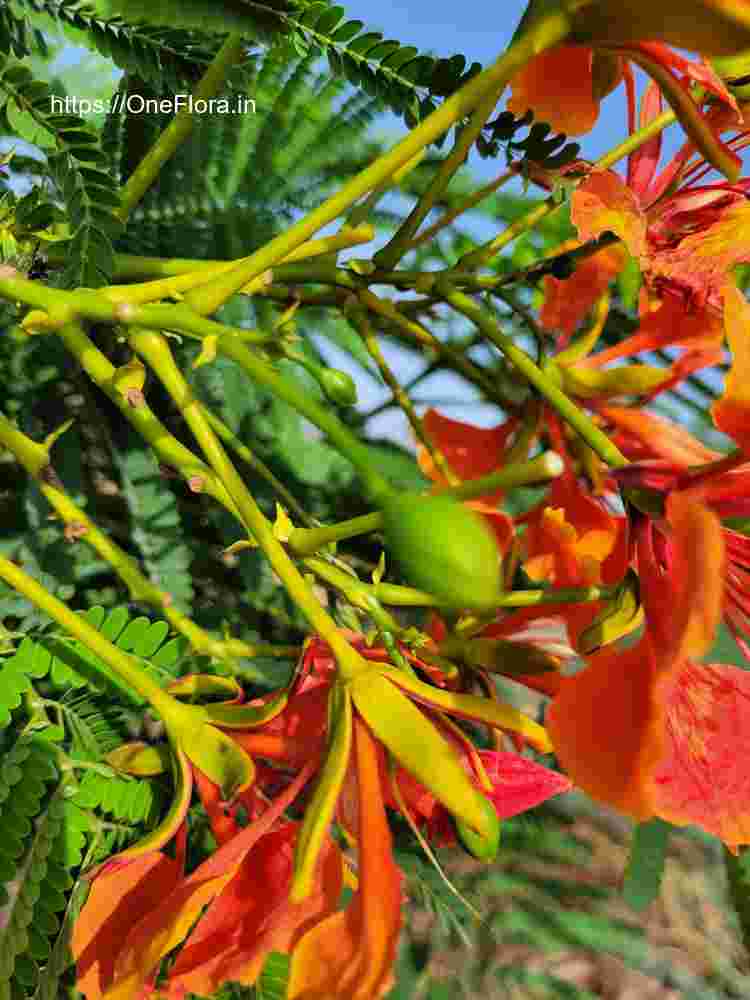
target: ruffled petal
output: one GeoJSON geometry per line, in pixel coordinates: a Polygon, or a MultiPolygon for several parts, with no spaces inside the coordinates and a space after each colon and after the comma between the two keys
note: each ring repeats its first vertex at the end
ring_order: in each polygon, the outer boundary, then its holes
{"type": "Polygon", "coordinates": [[[646,233],[646,220],[641,210],[637,197],[617,174],[610,170],[594,170],[578,187],[573,195],[571,205],[571,218],[581,240],[586,241],[597,238],[604,232],[611,231],[621,238],[632,255],[638,259],[647,252],[646,233]]]}
{"type": "Polygon", "coordinates": [[[750,672],[725,664],[702,664],[685,660],[673,674],[660,684],[660,695],[665,705],[665,728],[667,736],[665,753],[655,773],[657,813],[664,819],[677,825],[695,824],[718,837],[732,849],[750,842],[750,771],[747,766],[750,755],[750,672]]]}

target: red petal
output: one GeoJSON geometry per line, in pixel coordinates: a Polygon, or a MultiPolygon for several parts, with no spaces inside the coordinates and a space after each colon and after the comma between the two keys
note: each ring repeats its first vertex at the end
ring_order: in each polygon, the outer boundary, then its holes
{"type": "Polygon", "coordinates": [[[571,277],[564,281],[547,275],[544,280],[544,303],[540,315],[541,325],[548,330],[558,330],[567,336],[571,336],[622,268],[624,262],[622,250],[618,247],[608,247],[579,263],[571,277]]]}
{"type": "MultiPolygon", "coordinates": [[[[509,438],[516,426],[516,422],[511,420],[492,428],[482,428],[446,417],[433,409],[428,409],[422,418],[425,431],[443,454],[452,470],[463,480],[477,479],[496,471],[502,466],[509,438]]],[[[417,456],[421,470],[435,482],[445,482],[435,468],[425,448],[419,446],[417,456]]],[[[480,498],[489,503],[496,502],[502,493],[496,490],[493,494],[480,498]]]]}
{"type": "Polygon", "coordinates": [[[478,752],[488,776],[493,784],[493,790],[488,796],[492,801],[501,820],[528,810],[556,795],[569,791],[572,787],[571,781],[562,775],[518,754],[508,752],[487,750],[478,752]]]}
{"type": "Polygon", "coordinates": [[[731,848],[750,843],[750,770],[747,765],[750,758],[750,673],[733,666],[722,664],[700,664],[688,660],[660,687],[665,703],[667,741],[666,752],[655,774],[658,815],[678,825],[695,824],[720,838],[731,848]]]}

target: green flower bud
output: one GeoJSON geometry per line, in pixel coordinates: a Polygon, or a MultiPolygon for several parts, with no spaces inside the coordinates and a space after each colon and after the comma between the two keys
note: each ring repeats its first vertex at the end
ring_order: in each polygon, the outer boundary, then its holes
{"type": "Polygon", "coordinates": [[[497,605],[500,591],[500,554],[494,537],[482,519],[467,507],[447,496],[394,495],[385,500],[382,507],[383,529],[387,546],[411,584],[434,595],[444,607],[490,610],[497,605]]]}
{"type": "Polygon", "coordinates": [[[489,862],[494,861],[498,852],[500,839],[501,823],[493,804],[483,796],[481,797],[485,805],[485,811],[491,832],[489,836],[484,837],[472,829],[462,820],[454,817],[454,823],[457,835],[462,844],[469,853],[478,860],[489,862]]]}
{"type": "Polygon", "coordinates": [[[357,390],[354,381],[347,373],[337,369],[329,368],[322,368],[318,375],[319,382],[327,397],[333,402],[342,406],[354,405],[357,401],[357,390]]]}

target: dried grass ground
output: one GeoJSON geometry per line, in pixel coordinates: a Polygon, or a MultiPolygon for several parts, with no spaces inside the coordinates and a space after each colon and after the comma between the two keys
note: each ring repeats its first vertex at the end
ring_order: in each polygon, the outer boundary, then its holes
{"type": "Polygon", "coordinates": [[[489,869],[458,853],[447,863],[452,879],[484,915],[483,924],[469,933],[469,944],[441,931],[435,916],[425,910],[414,910],[408,931],[412,948],[430,956],[408,995],[416,1000],[549,1000],[557,997],[616,1000],[715,1000],[750,997],[750,967],[728,899],[719,845],[684,836],[673,836],[660,896],[641,914],[627,907],[618,892],[627,860],[631,826],[614,814],[579,804],[565,811],[579,813],[565,831],[588,848],[587,857],[574,863],[542,859],[532,853],[510,851],[489,869]]]}

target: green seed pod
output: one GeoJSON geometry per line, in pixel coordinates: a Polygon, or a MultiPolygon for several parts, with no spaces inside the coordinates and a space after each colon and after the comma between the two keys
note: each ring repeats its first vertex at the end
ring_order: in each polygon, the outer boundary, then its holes
{"type": "Polygon", "coordinates": [[[357,390],[354,381],[347,373],[337,369],[329,368],[322,368],[318,375],[319,382],[326,395],[330,400],[338,405],[345,406],[354,405],[357,401],[357,390]]]}
{"type": "Polygon", "coordinates": [[[383,529],[387,546],[411,584],[434,595],[444,607],[490,610],[497,605],[500,592],[500,554],[494,537],[482,519],[467,507],[447,496],[394,495],[385,500],[382,507],[383,529]]]}
{"type": "Polygon", "coordinates": [[[462,820],[454,818],[455,829],[459,839],[467,851],[478,860],[488,862],[494,861],[498,852],[500,839],[501,823],[493,804],[483,796],[481,796],[485,804],[485,811],[491,833],[489,837],[483,837],[472,829],[462,820]]]}

